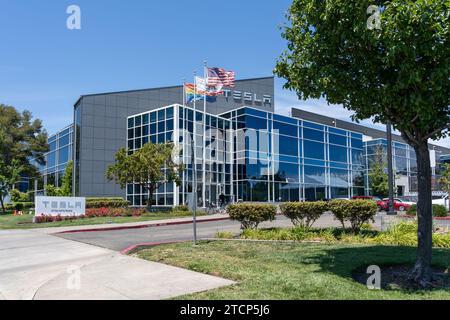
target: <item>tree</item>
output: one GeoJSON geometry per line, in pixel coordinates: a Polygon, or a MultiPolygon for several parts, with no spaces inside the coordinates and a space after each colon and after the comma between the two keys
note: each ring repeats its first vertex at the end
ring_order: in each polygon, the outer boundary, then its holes
{"type": "Polygon", "coordinates": [[[384,198],[388,196],[389,192],[388,175],[385,171],[387,165],[383,158],[382,149],[378,147],[375,151],[374,159],[369,160],[369,174],[368,172],[370,189],[371,189],[374,195],[384,198]]]}
{"type": "Polygon", "coordinates": [[[148,206],[151,207],[153,193],[158,189],[161,184],[172,182],[181,183],[179,174],[183,169],[183,165],[177,163],[172,159],[172,155],[174,148],[174,144],[157,144],[147,143],[140,149],[131,154],[123,147],[116,154],[115,164],[108,167],[106,174],[107,179],[111,181],[113,180],[117,183],[124,189],[129,184],[136,184],[147,190],[148,198],[148,206]]]}
{"type": "Polygon", "coordinates": [[[67,163],[61,184],[61,187],[55,187],[54,185],[48,184],[46,187],[46,192],[47,196],[52,196],[67,197],[72,195],[72,186],[73,166],[73,162],[72,160],[67,163]]]}
{"type": "Polygon", "coordinates": [[[431,169],[428,139],[436,140],[448,136],[449,120],[449,82],[450,74],[449,15],[448,2],[444,0],[393,1],[311,0],[294,0],[287,15],[288,23],[283,30],[283,37],[288,41],[288,48],[278,60],[275,73],[287,80],[284,88],[293,89],[301,99],[325,97],[329,104],[340,104],[354,112],[353,119],[357,121],[370,118],[379,123],[392,123],[406,141],[416,151],[418,167],[418,246],[416,263],[410,274],[410,279],[421,286],[428,286],[431,280],[432,242],[431,169]],[[378,5],[380,15],[367,16],[368,7],[374,3],[378,5]],[[372,20],[379,20],[379,28],[373,28],[372,20]]]}
{"type": "Polygon", "coordinates": [[[0,202],[3,213],[5,213],[6,209],[4,205],[4,199],[9,193],[14,185],[20,181],[20,174],[24,171],[24,167],[19,164],[19,161],[15,160],[12,161],[11,165],[5,165],[4,161],[0,160],[0,202]]]}
{"type": "Polygon", "coordinates": [[[0,104],[0,200],[3,212],[6,212],[3,203],[6,196],[16,183],[20,181],[21,174],[30,177],[35,177],[39,175],[38,168],[30,163],[30,159],[34,159],[38,164],[45,164],[44,154],[48,151],[47,134],[42,126],[42,122],[38,119],[32,120],[32,115],[28,110],[20,113],[13,107],[0,104]]]}

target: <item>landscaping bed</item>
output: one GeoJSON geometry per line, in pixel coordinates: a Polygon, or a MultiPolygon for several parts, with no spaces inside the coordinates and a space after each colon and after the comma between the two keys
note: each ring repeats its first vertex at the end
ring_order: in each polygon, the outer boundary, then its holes
{"type": "MultiPolygon", "coordinates": [[[[412,222],[400,222],[391,226],[388,230],[384,232],[373,230],[367,225],[357,233],[353,233],[349,230],[340,228],[324,228],[326,229],[312,228],[307,229],[302,227],[284,228],[260,229],[256,230],[248,229],[243,231],[239,238],[243,239],[262,240],[279,240],[304,241],[311,241],[333,243],[339,242],[344,243],[369,244],[394,245],[410,246],[417,247],[417,223],[412,222]]],[[[437,228],[433,236],[433,246],[437,248],[450,248],[450,234],[448,230],[437,228]]],[[[218,236],[225,237],[230,235],[225,235],[219,234],[218,236]]]]}

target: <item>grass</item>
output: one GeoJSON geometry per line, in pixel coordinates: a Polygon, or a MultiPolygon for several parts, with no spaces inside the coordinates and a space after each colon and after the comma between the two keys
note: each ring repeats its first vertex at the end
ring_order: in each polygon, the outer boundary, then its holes
{"type": "MultiPolygon", "coordinates": [[[[229,279],[236,281],[235,285],[180,297],[180,299],[220,299],[224,300],[247,299],[271,299],[280,300],[315,299],[450,299],[450,291],[445,289],[411,292],[399,290],[386,291],[382,290],[371,291],[365,286],[353,280],[351,276],[353,270],[371,265],[379,265],[383,271],[383,265],[412,264],[415,259],[415,249],[410,247],[350,244],[317,244],[295,243],[291,244],[271,243],[254,243],[230,241],[215,241],[211,242],[202,242],[195,248],[189,243],[174,244],[145,249],[137,253],[138,257],[229,279]]],[[[450,256],[450,249],[435,249],[433,253],[436,266],[449,268],[450,256]]]]}
{"type": "Polygon", "coordinates": [[[188,217],[192,215],[190,212],[178,211],[174,212],[165,212],[147,213],[139,217],[110,217],[88,218],[71,221],[66,221],[46,223],[34,224],[32,223],[33,215],[14,216],[10,212],[6,214],[0,213],[0,229],[30,229],[54,227],[65,227],[102,224],[114,224],[140,222],[170,219],[184,217],[188,217]]]}

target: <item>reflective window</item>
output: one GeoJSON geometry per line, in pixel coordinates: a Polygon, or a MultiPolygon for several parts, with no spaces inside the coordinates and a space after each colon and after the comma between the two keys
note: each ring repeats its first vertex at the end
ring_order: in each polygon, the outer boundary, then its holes
{"type": "Polygon", "coordinates": [[[288,136],[297,137],[298,135],[298,127],[296,126],[291,125],[274,121],[273,124],[273,128],[275,133],[277,133],[277,129],[279,134],[288,135],[288,136]]]}
{"type": "Polygon", "coordinates": [[[313,142],[312,141],[304,140],[304,154],[305,158],[322,159],[324,159],[324,145],[323,143],[313,142]]]}
{"type": "Polygon", "coordinates": [[[330,171],[330,185],[334,187],[348,187],[348,171],[346,170],[337,169],[331,168],[330,171]]]}
{"type": "Polygon", "coordinates": [[[275,169],[277,169],[274,179],[275,181],[288,182],[299,182],[299,166],[296,164],[286,163],[280,162],[275,164],[275,169]]]}
{"type": "Polygon", "coordinates": [[[311,166],[306,166],[305,164],[304,171],[304,182],[308,184],[324,184],[325,182],[325,168],[321,167],[311,166]]]}
{"type": "Polygon", "coordinates": [[[348,161],[347,156],[347,148],[345,147],[341,147],[333,145],[331,145],[329,146],[330,154],[330,161],[342,162],[346,162],[348,161]]]}
{"type": "MultiPolygon", "coordinates": [[[[274,135],[274,141],[279,144],[278,146],[279,154],[283,155],[298,156],[298,139],[296,138],[292,138],[284,136],[274,135]]],[[[277,148],[274,149],[277,150],[277,148]]]]}
{"type": "Polygon", "coordinates": [[[329,143],[343,146],[347,146],[347,140],[346,136],[337,135],[333,134],[329,134],[329,143]]]}
{"type": "Polygon", "coordinates": [[[69,161],[69,147],[67,146],[57,151],[59,152],[58,157],[59,164],[61,164],[65,163],[69,161]]]}
{"type": "Polygon", "coordinates": [[[322,142],[324,142],[324,132],[322,131],[314,130],[306,128],[304,128],[303,131],[303,137],[306,139],[322,142]]]}

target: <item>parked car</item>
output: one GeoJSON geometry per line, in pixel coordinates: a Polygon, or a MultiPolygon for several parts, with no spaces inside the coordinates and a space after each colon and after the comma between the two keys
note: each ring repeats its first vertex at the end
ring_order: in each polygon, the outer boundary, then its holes
{"type": "Polygon", "coordinates": [[[372,200],[376,202],[379,211],[386,210],[388,209],[388,207],[387,203],[380,198],[375,196],[355,196],[351,198],[355,200],[357,199],[368,200],[372,200]]]}
{"type": "MultiPolygon", "coordinates": [[[[402,212],[407,210],[415,203],[403,201],[399,198],[394,198],[394,210],[396,211],[400,211],[402,212]]],[[[385,202],[386,202],[387,208],[388,210],[389,208],[389,200],[390,199],[386,198],[382,200],[385,202]]]]}
{"type": "Polygon", "coordinates": [[[445,195],[441,197],[442,198],[432,200],[432,204],[442,205],[446,207],[448,209],[450,208],[449,197],[449,195],[445,195]]]}

